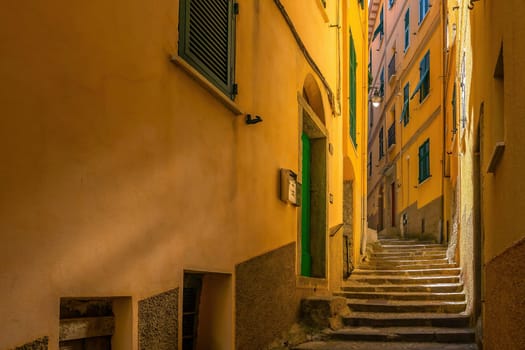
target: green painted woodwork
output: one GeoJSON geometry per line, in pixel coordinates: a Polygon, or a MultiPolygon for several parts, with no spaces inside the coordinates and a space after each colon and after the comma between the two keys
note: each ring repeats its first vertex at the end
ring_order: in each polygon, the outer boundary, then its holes
{"type": "Polygon", "coordinates": [[[237,92],[237,88],[234,82],[235,60],[235,24],[236,6],[233,0],[180,0],[179,5],[179,55],[219,89],[233,100],[237,92]]]}
{"type": "Polygon", "coordinates": [[[311,215],[310,189],[311,183],[311,146],[309,137],[304,132],[302,135],[302,187],[301,226],[301,275],[306,276],[311,276],[311,261],[310,246],[311,238],[310,240],[311,227],[310,223],[311,215]]]}
{"type": "Polygon", "coordinates": [[[356,77],[357,57],[355,49],[354,41],[352,36],[350,36],[350,98],[350,122],[350,136],[354,145],[357,147],[356,128],[356,94],[357,86],[356,77]]]}

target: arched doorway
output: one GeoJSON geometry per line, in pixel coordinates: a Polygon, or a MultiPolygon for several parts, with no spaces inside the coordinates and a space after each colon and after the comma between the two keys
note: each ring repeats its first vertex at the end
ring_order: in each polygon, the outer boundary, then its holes
{"type": "Polygon", "coordinates": [[[312,76],[308,74],[303,87],[302,95],[298,95],[300,115],[300,164],[302,185],[301,190],[302,201],[301,202],[299,243],[300,257],[300,274],[309,277],[326,278],[326,259],[327,214],[328,210],[327,199],[327,132],[324,122],[324,114],[321,93],[315,80],[312,76]]]}

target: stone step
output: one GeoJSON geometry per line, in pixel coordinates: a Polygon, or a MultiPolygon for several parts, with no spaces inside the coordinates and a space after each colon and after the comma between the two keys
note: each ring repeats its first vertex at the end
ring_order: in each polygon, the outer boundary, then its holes
{"type": "Polygon", "coordinates": [[[348,292],[405,292],[420,293],[424,292],[443,293],[448,293],[461,292],[463,289],[463,284],[459,283],[445,283],[423,284],[400,284],[396,285],[388,284],[371,285],[363,283],[356,284],[354,283],[347,282],[342,286],[342,290],[348,292]]]}
{"type": "Polygon", "coordinates": [[[347,304],[350,309],[355,312],[363,312],[412,313],[427,313],[431,312],[442,313],[460,313],[465,311],[466,307],[466,301],[434,301],[430,300],[420,301],[404,301],[380,299],[367,300],[357,299],[348,299],[347,304]]]}
{"type": "Polygon", "coordinates": [[[336,294],[336,295],[345,297],[349,299],[368,299],[373,300],[373,299],[396,300],[417,300],[424,301],[422,300],[447,301],[465,301],[465,294],[461,292],[441,293],[424,292],[420,293],[406,292],[342,292],[336,294]]]}
{"type": "Polygon", "coordinates": [[[396,252],[400,253],[409,252],[445,252],[448,250],[445,248],[440,246],[438,247],[424,247],[404,246],[401,246],[397,247],[378,247],[372,250],[372,252],[382,252],[391,253],[396,252]]]}
{"type": "Polygon", "coordinates": [[[449,343],[471,343],[475,341],[475,334],[473,329],[467,328],[420,327],[386,327],[382,328],[360,327],[353,327],[351,328],[345,328],[337,331],[329,332],[328,336],[330,340],[365,341],[411,342],[426,342],[449,343]]]}
{"type": "Polygon", "coordinates": [[[443,343],[399,342],[368,342],[350,341],[346,342],[340,341],[316,341],[302,344],[291,349],[294,350],[478,350],[477,344],[457,344],[443,343]]]}
{"type": "Polygon", "coordinates": [[[368,276],[372,277],[376,275],[403,276],[458,276],[461,272],[461,268],[443,268],[439,269],[431,268],[426,269],[374,269],[357,269],[352,272],[352,276],[368,276]]]}
{"type": "Polygon", "coordinates": [[[447,250],[448,248],[447,246],[439,244],[409,244],[411,245],[406,244],[402,245],[396,244],[382,244],[375,247],[374,246],[375,249],[386,250],[390,250],[390,249],[403,251],[406,250],[418,249],[439,250],[447,250]]]}
{"type": "Polygon", "coordinates": [[[434,251],[427,252],[427,251],[418,252],[414,252],[408,251],[410,252],[375,252],[370,255],[370,259],[389,259],[404,260],[415,257],[420,258],[430,259],[441,258],[447,258],[446,252],[434,251]]]}
{"type": "Polygon", "coordinates": [[[356,284],[368,284],[372,285],[387,284],[425,284],[448,283],[460,283],[460,276],[398,276],[384,275],[364,276],[360,276],[356,275],[351,278],[351,281],[356,284]]]}
{"type": "Polygon", "coordinates": [[[367,263],[360,264],[358,267],[359,270],[373,270],[377,269],[400,270],[409,270],[426,269],[424,268],[433,269],[439,269],[456,268],[458,264],[452,263],[445,263],[437,262],[437,263],[426,265],[401,265],[393,263],[383,264],[384,265],[378,264],[370,265],[367,263]]]}
{"type": "Polygon", "coordinates": [[[404,254],[402,255],[377,256],[373,255],[369,257],[369,262],[388,262],[411,261],[426,261],[447,260],[446,254],[441,253],[439,254],[415,255],[404,254]]]}
{"type": "Polygon", "coordinates": [[[418,265],[429,266],[432,264],[442,264],[449,263],[448,259],[444,258],[434,259],[410,259],[406,260],[406,259],[401,260],[389,259],[379,259],[371,259],[365,263],[372,266],[383,265],[393,265],[397,266],[410,265],[418,265]]]}
{"type": "Polygon", "coordinates": [[[469,327],[470,318],[468,315],[458,314],[434,313],[377,313],[355,312],[349,316],[343,318],[343,321],[346,326],[359,327],[451,327],[469,327]]]}
{"type": "Polygon", "coordinates": [[[429,241],[411,240],[390,239],[389,239],[380,239],[378,242],[382,245],[436,245],[437,243],[433,241],[429,241]]]}

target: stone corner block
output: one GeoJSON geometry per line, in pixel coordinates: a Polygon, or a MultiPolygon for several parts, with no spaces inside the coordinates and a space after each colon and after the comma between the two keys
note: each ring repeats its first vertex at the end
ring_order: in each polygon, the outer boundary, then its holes
{"type": "Polygon", "coordinates": [[[301,319],[303,323],[309,327],[321,329],[330,328],[335,330],[343,327],[342,316],[348,315],[349,311],[347,304],[346,298],[340,297],[309,297],[301,301],[301,319]]]}

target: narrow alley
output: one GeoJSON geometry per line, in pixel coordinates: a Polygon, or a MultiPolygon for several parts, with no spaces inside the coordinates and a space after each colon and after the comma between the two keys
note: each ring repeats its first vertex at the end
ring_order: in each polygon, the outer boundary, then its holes
{"type": "Polygon", "coordinates": [[[4,1],[0,17],[0,311],[0,350],[525,350],[525,234],[518,219],[525,210],[525,97],[525,3],[521,0],[117,0],[79,2],[55,1],[4,1]]]}

